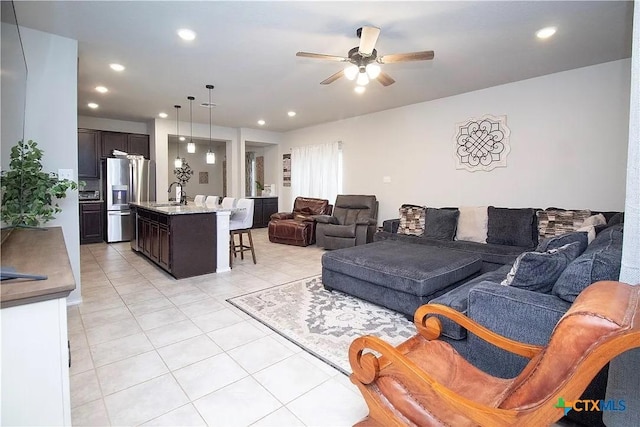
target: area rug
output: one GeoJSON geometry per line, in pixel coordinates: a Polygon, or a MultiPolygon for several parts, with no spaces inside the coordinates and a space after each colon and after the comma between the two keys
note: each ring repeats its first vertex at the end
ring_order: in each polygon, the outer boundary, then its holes
{"type": "Polygon", "coordinates": [[[229,299],[227,301],[310,353],[348,375],[351,371],[348,359],[348,349],[354,339],[363,335],[375,335],[395,346],[417,333],[413,323],[400,314],[337,291],[330,292],[324,289],[321,282],[321,276],[296,281],[229,299]]]}

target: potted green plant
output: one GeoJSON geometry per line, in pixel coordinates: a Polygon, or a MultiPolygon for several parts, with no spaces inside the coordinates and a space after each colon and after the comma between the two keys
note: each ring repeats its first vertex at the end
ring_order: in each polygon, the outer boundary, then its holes
{"type": "Polygon", "coordinates": [[[0,211],[3,222],[10,226],[32,226],[36,227],[55,218],[54,214],[62,212],[56,200],[65,198],[68,190],[77,190],[77,183],[71,180],[65,179],[59,180],[57,174],[43,172],[42,160],[43,150],[39,149],[36,142],[30,140],[26,143],[22,140],[11,149],[9,170],[0,173],[0,185],[2,192],[2,205],[0,211]]]}

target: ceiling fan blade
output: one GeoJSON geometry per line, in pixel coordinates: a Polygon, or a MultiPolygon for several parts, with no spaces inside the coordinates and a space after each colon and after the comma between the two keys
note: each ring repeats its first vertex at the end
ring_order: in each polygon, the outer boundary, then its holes
{"type": "Polygon", "coordinates": [[[305,57],[319,59],[334,61],[339,62],[346,62],[350,59],[343,57],[325,54],[312,53],[306,52],[298,52],[297,51],[296,56],[301,57],[305,57]]]}
{"type": "Polygon", "coordinates": [[[343,76],[344,72],[345,71],[341,70],[327,78],[328,79],[323,80],[320,84],[325,85],[327,85],[333,82],[343,76]]]}
{"type": "Polygon", "coordinates": [[[399,62],[430,60],[434,58],[434,51],[422,51],[418,52],[415,52],[385,55],[378,58],[378,62],[384,64],[399,62]]]}
{"type": "Polygon", "coordinates": [[[367,26],[361,28],[360,42],[358,51],[360,55],[366,57],[370,56],[373,52],[376,43],[380,33],[380,29],[376,27],[365,27],[367,26]]]}
{"type": "Polygon", "coordinates": [[[378,81],[384,86],[388,86],[394,83],[396,81],[387,74],[381,71],[377,78],[378,81]]]}

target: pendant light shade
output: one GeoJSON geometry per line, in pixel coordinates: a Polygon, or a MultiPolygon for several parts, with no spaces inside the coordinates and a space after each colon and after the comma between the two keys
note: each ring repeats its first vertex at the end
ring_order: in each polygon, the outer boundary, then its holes
{"type": "MultiPolygon", "coordinates": [[[[181,168],[182,166],[182,160],[179,155],[179,150],[180,144],[178,140],[177,145],[177,156],[175,160],[174,161],[174,167],[177,168],[181,168]]],[[[174,108],[176,108],[176,134],[179,138],[180,137],[179,130],[179,109],[182,107],[179,105],[174,105],[174,108]]]]}
{"type": "Polygon", "coordinates": [[[212,133],[212,115],[211,90],[215,87],[209,84],[205,86],[208,90],[209,101],[208,105],[209,111],[209,146],[208,151],[206,154],[206,164],[215,164],[215,153],[211,151],[212,133]]]}
{"type": "Polygon", "coordinates": [[[189,100],[190,106],[190,139],[187,145],[187,152],[190,153],[195,153],[195,144],[193,141],[193,131],[192,110],[192,104],[194,99],[195,101],[195,97],[191,96],[188,96],[187,99],[189,100]]]}
{"type": "Polygon", "coordinates": [[[209,164],[215,164],[215,153],[210,151],[209,150],[206,154],[206,163],[209,164]]]}

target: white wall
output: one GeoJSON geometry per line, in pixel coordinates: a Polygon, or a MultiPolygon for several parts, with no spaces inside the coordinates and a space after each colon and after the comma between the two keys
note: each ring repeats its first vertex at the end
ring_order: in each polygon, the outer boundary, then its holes
{"type": "MultiPolygon", "coordinates": [[[[630,60],[621,60],[494,87],[460,95],[325,124],[286,133],[279,155],[290,152],[289,147],[343,140],[344,178],[344,192],[354,194],[376,194],[380,202],[379,220],[397,217],[397,210],[402,203],[413,203],[431,206],[491,205],[509,207],[540,207],[589,208],[597,210],[624,210],[629,107],[630,60]],[[470,172],[455,169],[453,153],[453,138],[456,123],[486,114],[506,115],[511,132],[511,149],[507,167],[487,172],[470,172]],[[391,176],[391,183],[383,183],[383,176],[391,176]]],[[[294,197],[289,188],[283,188],[280,175],[281,205],[290,206],[294,197]]]]}
{"type": "MultiPolygon", "coordinates": [[[[206,164],[206,153],[208,150],[208,144],[196,144],[196,152],[191,154],[186,152],[186,143],[181,143],[180,150],[180,157],[186,160],[194,173],[184,189],[190,199],[199,194],[222,196],[223,184],[222,180],[223,172],[222,161],[224,158],[226,149],[225,146],[212,145],[212,150],[216,156],[216,164],[206,164]],[[209,172],[209,184],[199,184],[199,172],[205,172],[209,172]]],[[[177,155],[177,144],[173,142],[168,145],[168,163],[167,171],[169,182],[178,181],[174,173],[174,160],[177,155]]],[[[175,190],[172,195],[167,195],[170,197],[175,197],[175,190]]],[[[168,188],[168,183],[164,190],[166,192],[168,188]]]]}
{"type": "Polygon", "coordinates": [[[78,116],[78,127],[82,128],[117,132],[145,134],[149,134],[149,127],[147,123],[118,120],[94,117],[84,116],[78,116]]]}
{"type": "MultiPolygon", "coordinates": [[[[78,160],[77,147],[77,41],[27,28],[21,26],[21,34],[28,66],[27,94],[25,124],[25,139],[33,139],[44,150],[43,161],[44,170],[57,172],[60,168],[73,169],[74,180],[77,181],[78,160]]],[[[77,192],[69,192],[66,198],[58,202],[62,210],[56,218],[45,226],[61,226],[77,288],[69,295],[68,303],[75,304],[81,301],[79,231],[79,209],[77,192]]]]}
{"type": "MultiPolygon", "coordinates": [[[[211,131],[212,140],[226,141],[226,149],[221,156],[216,151],[216,165],[221,164],[226,157],[227,165],[227,195],[238,198],[244,196],[244,156],[246,143],[257,142],[272,144],[278,144],[282,138],[281,133],[245,128],[232,128],[213,125],[211,131]]],[[[156,185],[157,200],[166,201],[168,184],[175,180],[170,165],[175,157],[168,157],[168,135],[176,135],[176,121],[169,119],[155,119],[149,130],[151,141],[151,149],[155,156],[157,167],[156,185]]],[[[209,124],[193,123],[193,138],[209,139],[209,124]]],[[[179,125],[181,135],[188,136],[186,130],[190,131],[190,122],[180,121],[179,125]]],[[[275,154],[269,154],[270,162],[274,162],[275,154]]],[[[265,157],[265,171],[267,167],[267,161],[265,157]]],[[[188,194],[193,195],[192,191],[187,190],[188,194]]]]}

